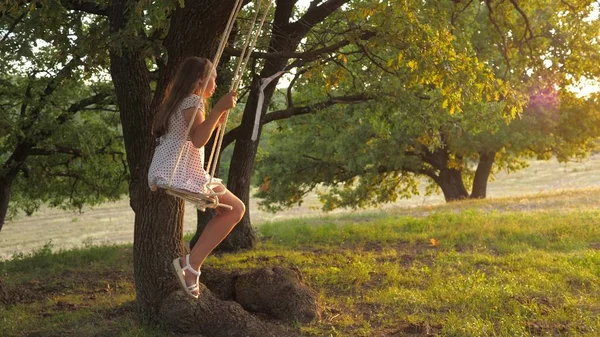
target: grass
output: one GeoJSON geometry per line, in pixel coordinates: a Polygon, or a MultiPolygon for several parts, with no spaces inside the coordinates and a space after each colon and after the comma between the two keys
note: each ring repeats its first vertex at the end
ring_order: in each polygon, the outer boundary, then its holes
{"type": "MultiPolygon", "coordinates": [[[[294,219],[263,224],[259,228],[261,241],[256,249],[240,253],[209,257],[207,263],[214,267],[232,270],[249,270],[257,267],[279,265],[299,268],[308,284],[319,293],[323,311],[321,321],[297,327],[299,334],[307,336],[600,336],[600,212],[591,207],[563,207],[535,212],[500,207],[492,201],[475,201],[432,209],[420,209],[422,216],[414,217],[394,211],[333,217],[294,219]]],[[[0,307],[0,336],[163,336],[169,334],[153,328],[140,326],[135,319],[131,245],[83,248],[53,253],[50,247],[0,263],[0,275],[9,291],[20,296],[15,303],[0,307]]],[[[568,198],[561,195],[562,204],[569,204],[568,198]]],[[[536,203],[537,198],[530,198],[523,203],[536,203]]]]}
{"type": "Polygon", "coordinates": [[[0,267],[1,276],[9,290],[8,305],[0,307],[0,336],[92,336],[139,335],[137,331],[144,331],[149,329],[136,326],[133,308],[135,298],[132,276],[132,262],[131,247],[121,246],[101,246],[53,252],[50,244],[32,254],[15,256],[12,260],[1,262],[0,267]]]}
{"type": "MultiPolygon", "coordinates": [[[[565,163],[558,163],[555,159],[548,161],[528,161],[529,167],[514,173],[498,172],[488,185],[488,196],[493,199],[482,202],[477,201],[448,205],[444,204],[443,195],[419,196],[398,200],[392,204],[384,205],[386,214],[369,211],[369,217],[385,217],[389,212],[405,215],[420,216],[439,211],[455,211],[465,208],[492,209],[522,211],[542,208],[570,210],[586,208],[600,208],[600,154],[594,154],[585,160],[565,163]]],[[[6,259],[16,252],[30,252],[40,249],[50,239],[57,248],[67,249],[79,246],[86,240],[97,245],[109,243],[128,243],[133,241],[133,222],[134,214],[130,207],[128,198],[115,202],[84,208],[85,212],[77,213],[42,206],[41,210],[28,217],[22,213],[4,225],[0,237],[0,259],[6,259]],[[80,230],[85,225],[85,231],[80,230]]],[[[320,205],[317,193],[309,193],[302,205],[276,214],[264,212],[257,207],[258,198],[251,198],[249,208],[252,212],[252,220],[255,225],[259,225],[267,221],[280,220],[305,216],[318,216],[322,214],[318,209],[320,205]]],[[[195,208],[188,206],[184,220],[184,232],[196,231],[195,208]]],[[[419,189],[422,193],[426,190],[424,182],[419,189]]],[[[347,210],[335,210],[337,215],[347,210]]],[[[352,217],[358,216],[355,212],[352,217]]]]}

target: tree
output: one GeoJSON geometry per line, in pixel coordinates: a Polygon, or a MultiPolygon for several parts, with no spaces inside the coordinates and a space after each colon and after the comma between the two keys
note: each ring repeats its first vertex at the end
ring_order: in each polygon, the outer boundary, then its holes
{"type": "MultiPolygon", "coordinates": [[[[153,113],[164,95],[166,86],[182,59],[191,55],[212,57],[235,1],[173,1],[148,3],[129,0],[117,0],[112,2],[63,0],[58,3],[53,1],[17,2],[2,7],[2,17],[12,20],[8,27],[11,45],[16,48],[22,42],[28,47],[36,43],[35,39],[13,40],[10,32],[17,32],[22,19],[33,23],[42,16],[46,20],[38,20],[33,32],[59,32],[46,36],[46,41],[55,48],[47,60],[59,68],[54,80],[49,78],[53,92],[83,64],[82,73],[89,77],[95,72],[89,66],[110,72],[120,118],[130,176],[129,193],[131,206],[135,213],[134,244],[134,278],[136,286],[138,315],[143,322],[160,325],[180,332],[199,333],[214,336],[251,336],[290,335],[279,328],[261,320],[245,311],[233,298],[248,308],[259,309],[276,317],[304,322],[317,316],[316,294],[300,282],[296,273],[279,268],[268,268],[244,275],[232,276],[205,268],[203,276],[218,275],[218,282],[210,282],[221,299],[205,287],[201,288],[201,300],[193,303],[186,299],[168,269],[173,258],[184,254],[185,247],[182,241],[182,229],[183,203],[163,192],[152,193],[147,185],[147,172],[154,147],[154,141],[150,129],[153,113]],[[260,296],[252,296],[252,289],[262,288],[260,296]],[[284,308],[285,312],[277,312],[276,308],[284,308]]],[[[314,5],[310,20],[320,20],[323,13],[330,13],[337,1],[327,1],[318,6],[314,5]]],[[[275,12],[293,10],[293,4],[283,1],[275,12]]],[[[69,134],[66,130],[51,130],[59,138],[69,134]]],[[[66,118],[62,112],[56,119],[60,122],[66,118]]],[[[30,27],[21,29],[25,33],[31,31],[30,27]]]]}
{"type": "MultiPolygon", "coordinates": [[[[224,143],[224,147],[235,140],[235,145],[230,166],[235,169],[229,170],[228,183],[228,188],[246,204],[249,202],[252,173],[259,143],[262,126],[269,121],[290,117],[300,113],[290,110],[283,114],[265,114],[280,78],[278,76],[263,89],[264,103],[262,107],[257,136],[256,140],[252,140],[253,129],[259,94],[260,79],[265,79],[275,75],[281,71],[288,71],[314,60],[321,58],[350,43],[342,38],[302,45],[304,52],[296,52],[302,42],[316,26],[326,19],[348,1],[344,0],[330,0],[328,1],[313,1],[307,10],[297,20],[293,21],[295,1],[277,1],[277,6],[275,11],[269,40],[266,49],[266,53],[255,53],[256,57],[264,59],[260,72],[253,76],[240,125],[229,132],[224,143]]],[[[220,246],[225,249],[236,249],[253,247],[255,239],[250,220],[250,212],[248,211],[242,220],[220,246]]],[[[348,35],[357,37],[368,38],[369,33],[356,36],[359,32],[355,31],[348,35]]],[[[199,227],[199,232],[202,228],[202,222],[199,227]]]]}
{"type": "MultiPolygon", "coordinates": [[[[366,40],[375,36],[375,32],[357,27],[342,29],[349,14],[355,7],[349,6],[347,10],[339,10],[349,1],[323,1],[319,6],[320,1],[313,1],[305,13],[299,13],[295,8],[295,0],[288,3],[278,2],[268,40],[261,45],[263,50],[253,53],[254,65],[249,76],[251,80],[246,101],[239,125],[234,128],[225,136],[224,147],[235,143],[227,179],[228,188],[248,205],[253,170],[260,142],[263,126],[271,122],[309,113],[317,108],[337,104],[348,104],[371,99],[361,94],[347,96],[329,97],[324,93],[302,106],[294,106],[288,93],[288,108],[267,113],[271,105],[282,72],[295,72],[298,76],[304,72],[303,68],[316,63],[331,61],[331,55],[356,40],[366,40]],[[274,78],[263,90],[264,103],[259,113],[261,117],[257,124],[256,139],[251,139],[255,126],[255,116],[258,111],[259,89],[262,79],[274,78]],[[263,66],[259,73],[253,69],[263,66]],[[340,27],[339,31],[330,27],[340,27]],[[295,22],[293,17],[299,17],[295,22]]],[[[224,242],[218,248],[222,250],[234,250],[253,247],[256,239],[250,220],[250,209],[224,242]]],[[[199,215],[197,238],[211,216],[199,215]]],[[[229,49],[228,54],[239,55],[239,50],[229,49]]]]}
{"type": "MultiPolygon", "coordinates": [[[[209,57],[213,54],[227,18],[233,7],[233,1],[207,1],[200,3],[191,1],[185,3],[185,8],[174,5],[168,13],[170,20],[168,31],[164,31],[163,49],[168,58],[168,63],[157,62],[159,78],[153,94],[144,49],[136,48],[135,43],[122,43],[110,49],[111,72],[120,109],[128,161],[132,177],[130,192],[131,204],[135,213],[134,250],[134,274],[139,315],[146,321],[157,322],[167,327],[188,332],[198,332],[214,336],[232,336],[241,335],[256,336],[279,334],[278,329],[250,315],[238,303],[218,301],[206,288],[201,288],[201,297],[198,303],[186,303],[181,291],[174,292],[179,286],[167,271],[172,258],[183,255],[182,228],[183,204],[162,192],[152,193],[146,185],[146,176],[154,144],[150,131],[152,112],[161,100],[166,85],[173,74],[180,60],[189,55],[209,57]],[[203,31],[201,40],[196,33],[203,31]]],[[[135,4],[130,1],[113,1],[110,8],[106,10],[112,33],[130,35],[137,29],[129,30],[135,21],[135,4]]],[[[154,36],[156,32],[149,32],[147,36],[154,36]]]]}
{"type": "MultiPolygon", "coordinates": [[[[340,78],[338,88],[348,88],[356,82],[366,82],[375,91],[381,91],[380,83],[391,90],[367,106],[330,109],[325,113],[282,123],[259,168],[265,205],[275,209],[301,202],[302,196],[322,183],[332,188],[323,197],[326,209],[342,206],[359,207],[391,201],[416,192],[415,175],[428,176],[440,187],[448,201],[471,197],[485,197],[487,182],[494,163],[497,169],[517,169],[523,166],[522,157],[555,154],[562,160],[589,152],[598,136],[598,109],[594,99],[577,98],[566,88],[581,76],[596,77],[598,71],[588,60],[598,58],[598,51],[588,45],[599,22],[591,20],[582,25],[590,10],[589,1],[577,4],[579,10],[559,14],[542,2],[529,2],[525,10],[536,15],[526,16],[516,2],[499,4],[489,13],[489,2],[456,4],[445,2],[428,3],[404,11],[422,17],[421,31],[432,33],[426,38],[411,37],[410,31],[401,36],[406,40],[415,41],[414,46],[423,45],[419,51],[399,52],[397,62],[387,47],[370,46],[364,49],[364,57],[381,62],[380,67],[369,72],[370,78],[358,77],[360,67],[326,67],[311,78],[340,78]],[[429,56],[427,50],[442,44],[431,37],[438,35],[445,36],[456,52],[436,61],[436,55],[429,56]],[[534,104],[534,98],[552,94],[555,104],[534,104]],[[507,38],[502,29],[510,30],[511,35],[521,37],[523,32],[534,34],[531,39],[507,38]],[[448,90],[434,80],[448,75],[441,83],[454,82],[457,90],[448,90]],[[417,68],[424,85],[405,75],[417,68]],[[427,64],[432,61],[442,68],[427,74],[427,64]],[[485,90],[485,82],[499,83],[498,90],[485,90]],[[494,74],[478,78],[477,69],[487,69],[494,74]],[[572,125],[577,120],[587,127],[577,132],[572,125]],[[393,66],[404,61],[402,72],[394,72],[393,66]],[[555,55],[554,67],[547,66],[550,55],[555,55]],[[584,53],[567,52],[571,48],[580,48],[584,53]],[[490,44],[504,37],[504,43],[490,44]],[[467,192],[468,184],[472,186],[472,193],[467,192]],[[517,25],[525,20],[525,27],[517,25]],[[459,57],[460,64],[453,63],[459,57]]],[[[306,84],[297,96],[308,95],[318,89],[306,84]]],[[[411,20],[397,20],[405,24],[411,20]]],[[[354,59],[348,64],[358,64],[354,59]]],[[[329,83],[317,83],[318,87],[329,83]]]]}
{"type": "MultiPolygon", "coordinates": [[[[57,52],[47,59],[64,68],[59,73],[67,73],[80,65],[95,66],[109,70],[119,111],[130,176],[129,190],[131,206],[135,213],[134,244],[134,277],[136,285],[138,315],[142,321],[182,332],[207,334],[213,336],[263,336],[288,334],[248,313],[238,303],[221,300],[205,287],[201,288],[202,298],[196,303],[188,302],[169,271],[170,262],[176,256],[183,255],[185,249],[182,238],[183,203],[163,192],[152,193],[148,188],[146,176],[155,142],[149,131],[153,112],[161,101],[167,84],[172,77],[179,62],[184,58],[191,55],[211,57],[235,1],[180,2],[176,1],[145,3],[127,0],[104,2],[63,0],[59,3],[52,1],[18,2],[2,7],[2,16],[18,20],[43,17],[48,20],[38,20],[36,31],[42,32],[53,29],[61,33],[47,37],[47,42],[58,47],[57,52]],[[71,24],[81,29],[71,30],[71,24]]],[[[234,296],[231,287],[235,287],[235,297],[247,307],[260,309],[277,317],[301,321],[312,320],[317,313],[316,294],[299,282],[298,276],[281,268],[268,268],[246,275],[228,276],[205,267],[204,275],[219,274],[219,282],[211,282],[222,299],[231,300],[234,296]],[[250,296],[255,287],[263,289],[266,297],[250,296]],[[287,308],[284,312],[274,312],[276,307],[287,308]],[[278,298],[275,306],[269,304],[273,298],[278,298]],[[265,282],[265,275],[273,282],[265,282]]],[[[317,9],[327,11],[334,1],[322,3],[317,9]]],[[[13,31],[19,24],[10,24],[8,30],[13,31]]],[[[28,47],[36,41],[23,39],[28,47]]],[[[284,7],[289,7],[288,2],[282,2],[284,7]]],[[[87,75],[90,69],[84,68],[87,75]]]]}
{"type": "Polygon", "coordinates": [[[124,162],[125,155],[119,130],[119,120],[114,107],[114,97],[110,83],[92,79],[97,72],[92,53],[85,57],[73,50],[71,36],[82,38],[94,32],[85,31],[82,14],[54,10],[32,11],[25,6],[12,8],[4,8],[0,15],[0,30],[2,37],[0,48],[0,104],[3,110],[0,129],[0,230],[6,218],[20,209],[29,214],[37,210],[42,202],[57,207],[81,209],[85,204],[95,204],[120,198],[125,191],[128,172],[124,162]],[[43,28],[38,25],[41,19],[49,22],[48,26],[43,28]]]}

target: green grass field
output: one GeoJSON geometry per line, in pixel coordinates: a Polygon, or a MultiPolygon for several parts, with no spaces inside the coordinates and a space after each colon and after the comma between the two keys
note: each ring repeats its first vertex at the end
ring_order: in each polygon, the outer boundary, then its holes
{"type": "MultiPolygon", "coordinates": [[[[242,253],[208,257],[207,265],[224,269],[247,270],[263,266],[281,265],[301,269],[306,282],[321,294],[322,321],[296,327],[299,335],[310,336],[600,336],[600,211],[597,207],[597,189],[578,192],[570,192],[486,201],[469,202],[416,209],[285,220],[262,224],[259,228],[261,241],[256,249],[242,253]]],[[[12,260],[0,262],[0,271],[9,304],[0,307],[0,336],[164,336],[169,334],[155,329],[139,326],[135,321],[131,245],[95,246],[56,252],[46,247],[32,254],[15,256],[12,260]]]]}
{"type": "MultiPolygon", "coordinates": [[[[5,224],[0,235],[0,259],[6,259],[17,253],[28,253],[40,249],[50,241],[55,249],[68,249],[88,244],[98,245],[111,244],[123,244],[133,242],[133,228],[134,214],[129,205],[129,200],[125,198],[119,202],[107,203],[92,208],[86,207],[83,213],[78,213],[45,207],[31,216],[19,215],[5,224]]],[[[502,209],[525,210],[544,208],[558,209],[564,207],[570,209],[579,208],[581,203],[587,207],[600,207],[600,154],[595,154],[581,161],[559,163],[555,160],[545,161],[530,161],[528,168],[514,173],[498,172],[488,186],[488,196],[491,201],[477,204],[484,208],[493,209],[498,207],[502,209]]],[[[339,209],[329,213],[338,216],[349,213],[354,217],[365,213],[369,216],[389,213],[420,216],[434,210],[464,208],[466,203],[445,205],[442,195],[420,195],[381,206],[385,212],[378,209],[355,211],[339,209]]],[[[322,213],[318,208],[320,204],[316,193],[311,193],[301,206],[273,214],[258,209],[257,199],[252,198],[249,206],[251,219],[254,225],[259,226],[268,221],[276,221],[304,217],[319,217],[322,213]]],[[[184,233],[194,232],[196,228],[196,209],[188,204],[184,221],[184,233]]],[[[425,191],[425,186],[421,185],[421,190],[425,191]]]]}

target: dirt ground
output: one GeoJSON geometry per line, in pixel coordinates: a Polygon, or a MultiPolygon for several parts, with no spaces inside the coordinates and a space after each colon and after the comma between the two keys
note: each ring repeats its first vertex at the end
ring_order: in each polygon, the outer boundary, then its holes
{"type": "MultiPolygon", "coordinates": [[[[6,259],[17,253],[28,253],[49,243],[56,249],[65,249],[79,246],[105,244],[114,244],[132,242],[134,213],[129,206],[127,199],[112,203],[108,203],[86,210],[82,213],[71,212],[45,208],[29,217],[22,215],[6,223],[0,233],[0,259],[6,259]]],[[[512,174],[498,173],[495,180],[489,183],[488,198],[495,198],[533,194],[563,190],[591,188],[600,188],[600,153],[583,161],[560,164],[555,161],[533,161],[527,169],[512,174]]],[[[249,209],[253,224],[257,226],[267,221],[274,221],[287,218],[312,217],[324,215],[318,208],[319,204],[316,195],[311,195],[302,206],[274,214],[258,210],[257,200],[252,200],[249,209]]],[[[421,195],[399,201],[393,204],[385,205],[382,209],[410,209],[416,207],[444,204],[443,196],[439,195],[425,196],[421,195]]],[[[195,228],[195,208],[187,205],[184,232],[193,232],[195,228]]],[[[333,215],[358,211],[337,210],[326,215],[333,215]]]]}

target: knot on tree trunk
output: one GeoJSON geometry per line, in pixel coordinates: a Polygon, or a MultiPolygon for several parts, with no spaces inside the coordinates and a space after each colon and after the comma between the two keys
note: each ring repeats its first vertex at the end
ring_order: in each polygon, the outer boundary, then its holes
{"type": "Polygon", "coordinates": [[[174,332],[216,337],[255,336],[259,337],[276,336],[293,336],[297,334],[289,328],[268,319],[263,320],[247,311],[267,314],[276,319],[308,323],[320,317],[317,293],[302,282],[302,277],[299,271],[278,267],[266,267],[244,274],[237,272],[230,273],[205,266],[201,278],[199,299],[193,299],[180,290],[173,292],[167,296],[161,306],[159,322],[164,328],[174,332]]]}
{"type": "Polygon", "coordinates": [[[170,293],[162,303],[159,314],[159,322],[162,327],[170,331],[214,337],[255,337],[282,336],[279,327],[266,323],[244,310],[240,304],[232,301],[223,301],[214,296],[211,291],[200,283],[200,295],[197,300],[190,297],[181,290],[170,293]]]}
{"type": "Polygon", "coordinates": [[[238,276],[235,282],[235,300],[243,306],[246,310],[266,313],[273,317],[284,320],[292,321],[296,320],[302,323],[308,323],[319,318],[319,310],[317,298],[317,293],[303,283],[300,272],[280,267],[267,267],[245,274],[238,276]]]}
{"type": "Polygon", "coordinates": [[[231,300],[235,300],[235,280],[242,274],[236,271],[228,272],[210,267],[211,266],[203,266],[200,281],[216,295],[219,299],[228,301],[231,300]]]}

